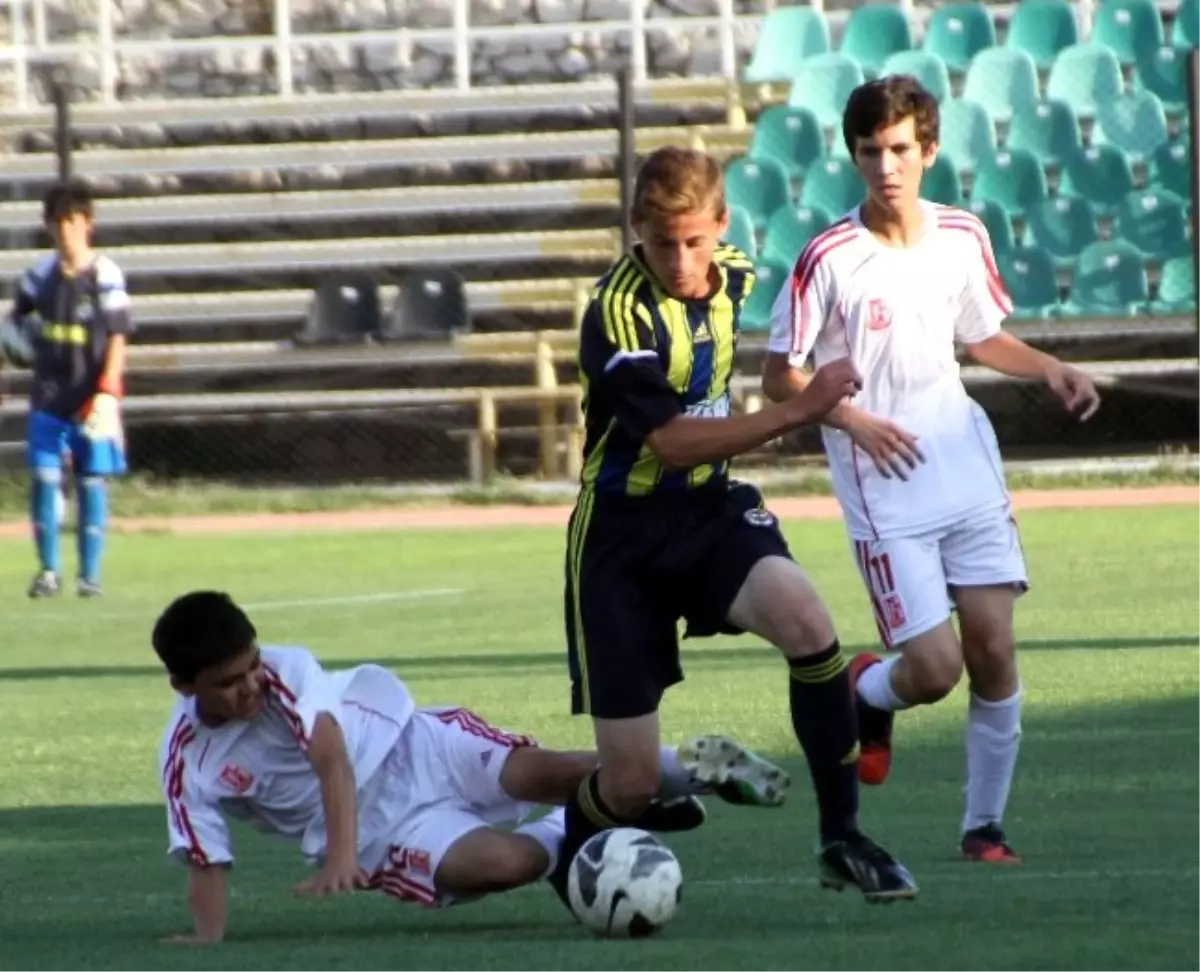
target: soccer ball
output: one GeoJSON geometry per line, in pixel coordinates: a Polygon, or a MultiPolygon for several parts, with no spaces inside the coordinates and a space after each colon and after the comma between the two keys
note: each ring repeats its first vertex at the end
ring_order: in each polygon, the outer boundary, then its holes
{"type": "Polygon", "coordinates": [[[610,937],[643,937],[653,934],[670,921],[677,909],[681,896],[682,875],[679,862],[669,848],[651,833],[635,828],[617,828],[598,833],[585,843],[572,862],[568,880],[568,894],[572,910],[580,922],[598,935],[610,937]]]}

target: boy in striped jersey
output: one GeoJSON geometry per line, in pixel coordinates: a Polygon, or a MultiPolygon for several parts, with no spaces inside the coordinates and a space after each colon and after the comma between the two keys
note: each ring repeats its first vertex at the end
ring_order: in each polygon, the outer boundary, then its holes
{"type": "Polygon", "coordinates": [[[909,706],[937,702],[955,687],[965,666],[970,679],[966,806],[961,828],[961,852],[967,860],[1017,862],[1001,827],[1019,748],[1021,695],[1013,639],[1014,601],[1027,587],[1026,569],[1011,509],[995,435],[985,412],[965,393],[955,352],[959,344],[975,362],[1008,375],[1042,381],[1085,421],[1099,405],[1096,390],[1086,374],[1032,348],[1000,328],[1012,308],[995,264],[987,230],[973,214],[920,199],[921,176],[937,155],[939,121],[937,101],[912,77],[899,76],[872,81],[855,90],[845,110],[842,136],[868,188],[867,200],[806,245],[776,303],[762,388],[779,402],[802,393],[812,379],[799,370],[811,355],[816,366],[849,356],[864,378],[861,390],[824,416],[822,433],[836,490],[884,647],[903,649],[886,657],[860,655],[852,661],[862,750],[858,772],[863,783],[881,784],[890,770],[892,713],[909,706]],[[950,622],[951,609],[958,612],[961,638],[950,622]]]}

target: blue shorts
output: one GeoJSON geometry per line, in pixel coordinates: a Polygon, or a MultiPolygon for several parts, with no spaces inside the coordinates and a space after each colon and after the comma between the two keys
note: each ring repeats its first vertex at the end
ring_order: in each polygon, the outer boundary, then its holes
{"type": "Polygon", "coordinates": [[[127,471],[123,445],[119,440],[93,441],[83,434],[82,423],[60,418],[45,412],[35,411],[30,414],[28,430],[28,454],[30,469],[61,468],[63,452],[69,448],[72,455],[76,474],[83,476],[119,476],[127,471]]]}

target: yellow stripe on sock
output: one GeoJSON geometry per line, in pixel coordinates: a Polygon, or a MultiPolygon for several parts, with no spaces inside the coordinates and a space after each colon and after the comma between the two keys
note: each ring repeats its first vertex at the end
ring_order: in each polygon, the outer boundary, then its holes
{"type": "Polygon", "coordinates": [[[791,677],[805,684],[817,684],[830,681],[840,674],[848,666],[845,657],[840,653],[833,658],[814,666],[796,667],[791,668],[791,677]]]}
{"type": "Polygon", "coordinates": [[[601,810],[591,792],[591,775],[581,782],[578,793],[580,806],[584,814],[593,825],[602,829],[611,829],[620,826],[619,822],[611,818],[601,810]]]}

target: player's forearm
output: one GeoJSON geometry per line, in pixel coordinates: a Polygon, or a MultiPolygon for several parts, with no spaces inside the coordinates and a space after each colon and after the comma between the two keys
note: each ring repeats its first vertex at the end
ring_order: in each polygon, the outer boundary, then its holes
{"type": "Polygon", "coordinates": [[[709,463],[722,462],[759,447],[807,422],[801,402],[791,401],[767,406],[757,412],[723,418],[702,418],[679,415],[650,435],[648,441],[655,454],[665,467],[674,470],[687,469],[709,463]]]}
{"type": "Polygon", "coordinates": [[[188,885],[188,899],[193,917],[195,936],[202,941],[219,942],[223,940],[227,925],[228,909],[225,870],[222,866],[190,867],[188,885]]]}
{"type": "Polygon", "coordinates": [[[1013,377],[1040,380],[1044,379],[1048,371],[1058,360],[1053,357],[1037,350],[1010,334],[1002,332],[986,340],[966,346],[965,350],[972,360],[983,366],[1013,377]]]}
{"type": "Polygon", "coordinates": [[[101,385],[119,388],[122,383],[125,369],[127,349],[126,338],[123,334],[110,335],[104,367],[101,378],[101,385]]]}
{"type": "Polygon", "coordinates": [[[308,752],[320,783],[327,838],[326,858],[343,863],[357,860],[357,815],[355,778],[340,727],[329,715],[322,713],[317,719],[308,752]]]}
{"type": "MultiPolygon", "coordinates": [[[[762,388],[765,395],[774,402],[781,402],[800,395],[811,381],[811,374],[791,366],[788,362],[786,356],[770,353],[765,364],[762,380],[762,388]]],[[[839,404],[822,418],[822,424],[835,428],[846,429],[857,408],[847,401],[839,404]]]]}

